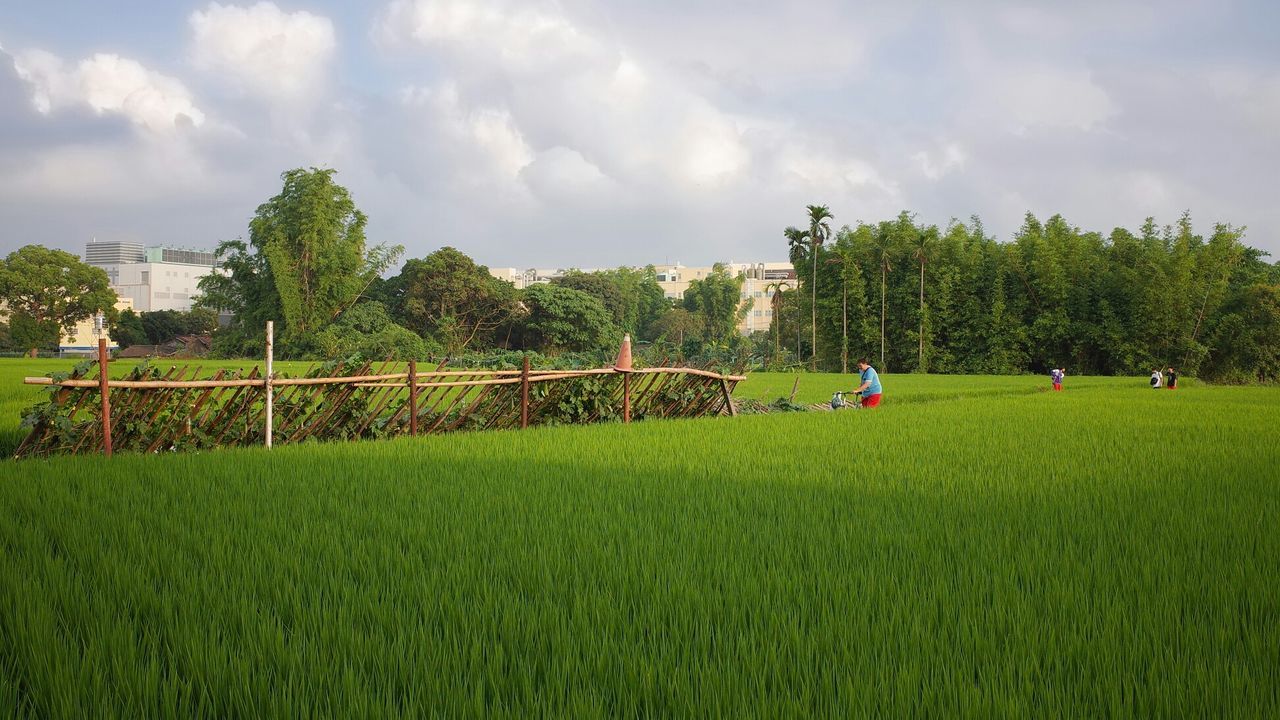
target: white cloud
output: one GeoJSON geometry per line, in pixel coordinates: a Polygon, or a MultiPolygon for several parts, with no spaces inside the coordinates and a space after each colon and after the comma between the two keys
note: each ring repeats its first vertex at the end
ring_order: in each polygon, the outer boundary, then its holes
{"type": "Polygon", "coordinates": [[[168,132],[187,127],[203,125],[206,114],[195,105],[191,94],[179,80],[148,69],[136,61],[113,54],[99,53],[83,60],[73,68],[67,68],[62,59],[51,53],[35,50],[16,55],[13,62],[18,75],[31,86],[33,106],[40,112],[47,115],[60,109],[80,105],[87,106],[100,115],[111,113],[123,115],[136,125],[155,132],[168,132]]]}
{"type": "Polygon", "coordinates": [[[496,63],[509,72],[524,73],[544,72],[562,67],[566,62],[595,55],[600,50],[591,38],[561,13],[555,5],[538,6],[531,2],[503,2],[499,0],[394,0],[383,13],[375,29],[375,37],[387,45],[413,43],[463,53],[474,63],[483,64],[496,63]]]}
{"type": "Polygon", "coordinates": [[[935,161],[933,154],[926,150],[922,150],[912,155],[912,160],[914,160],[922,173],[927,179],[935,181],[940,179],[954,170],[963,168],[966,158],[963,150],[957,143],[948,143],[942,148],[940,160],[935,161]]]}
{"type": "Polygon", "coordinates": [[[327,18],[304,11],[286,13],[270,1],[244,7],[213,2],[206,9],[194,11],[189,18],[192,35],[191,57],[195,65],[217,77],[229,79],[245,90],[270,99],[297,99],[314,91],[321,84],[336,47],[334,24],[327,18]]]}
{"type": "Polygon", "coordinates": [[[1045,67],[1027,67],[995,71],[988,86],[988,99],[1011,122],[1014,132],[1021,133],[1038,128],[1070,129],[1088,131],[1096,128],[1118,112],[1118,108],[1107,93],[1096,83],[1088,71],[1045,67]]]}

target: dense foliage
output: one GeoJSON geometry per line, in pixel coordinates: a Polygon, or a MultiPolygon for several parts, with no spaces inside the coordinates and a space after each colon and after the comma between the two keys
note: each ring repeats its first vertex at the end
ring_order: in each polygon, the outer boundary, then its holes
{"type": "Polygon", "coordinates": [[[250,224],[250,241],[229,240],[218,245],[217,254],[224,272],[207,275],[200,282],[202,308],[230,310],[236,317],[229,332],[220,334],[224,352],[251,352],[258,348],[266,321],[275,320],[281,354],[304,354],[310,347],[311,336],[353,306],[384,270],[388,269],[404,249],[379,245],[367,248],[364,230],[368,218],[357,209],[348,191],[333,180],[334,170],[299,168],[282,173],[283,187],[281,193],[259,206],[250,224]]]}
{"type": "Polygon", "coordinates": [[[1014,373],[1066,366],[1071,374],[1135,374],[1170,366],[1208,379],[1280,379],[1280,318],[1275,300],[1280,289],[1280,269],[1264,261],[1264,254],[1242,243],[1243,230],[1220,223],[1207,237],[1195,233],[1189,215],[1163,228],[1150,219],[1135,233],[1119,227],[1106,236],[1082,230],[1056,215],[1043,223],[1030,214],[1009,243],[995,242],[976,218],[969,223],[954,222],[944,229],[922,225],[905,212],[894,220],[842,228],[833,243],[822,246],[792,241],[789,254],[797,267],[817,267],[816,283],[799,272],[800,291],[784,293],[784,300],[798,311],[779,311],[781,344],[800,338],[799,358],[808,359],[813,346],[795,324],[810,313],[811,291],[817,291],[818,367],[840,370],[843,348],[874,358],[882,370],[957,373],[1014,373]]]}
{"type": "Polygon", "coordinates": [[[9,254],[0,265],[0,301],[8,318],[8,340],[13,346],[34,353],[38,349],[57,348],[62,335],[71,333],[79,322],[100,312],[108,319],[115,319],[117,297],[104,270],[86,264],[70,253],[35,245],[27,245],[9,254]]]}

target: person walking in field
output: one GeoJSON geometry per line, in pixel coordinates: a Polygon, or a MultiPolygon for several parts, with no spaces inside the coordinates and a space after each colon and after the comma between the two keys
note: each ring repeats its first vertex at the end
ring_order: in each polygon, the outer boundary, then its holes
{"type": "Polygon", "coordinates": [[[1065,374],[1065,370],[1060,368],[1053,368],[1050,373],[1054,392],[1055,391],[1062,391],[1063,381],[1065,374]]]}
{"type": "Polygon", "coordinates": [[[1176,389],[1177,383],[1177,374],[1174,368],[1168,366],[1166,377],[1165,375],[1166,387],[1171,390],[1176,389]]]}
{"type": "Polygon", "coordinates": [[[1154,369],[1150,379],[1150,385],[1152,389],[1160,389],[1162,382],[1162,375],[1159,369],[1154,369]]]}
{"type": "Polygon", "coordinates": [[[860,385],[853,391],[862,396],[861,404],[863,408],[873,408],[879,406],[882,395],[882,387],[876,370],[870,366],[866,358],[860,358],[857,363],[860,373],[860,385]]]}

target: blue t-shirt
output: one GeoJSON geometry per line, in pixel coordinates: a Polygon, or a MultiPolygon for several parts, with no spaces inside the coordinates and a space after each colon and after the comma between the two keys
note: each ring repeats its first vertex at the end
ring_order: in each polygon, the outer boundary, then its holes
{"type": "Polygon", "coordinates": [[[869,367],[860,374],[860,384],[869,382],[868,387],[861,393],[864,398],[872,395],[881,394],[882,390],[878,374],[874,368],[869,367]]]}

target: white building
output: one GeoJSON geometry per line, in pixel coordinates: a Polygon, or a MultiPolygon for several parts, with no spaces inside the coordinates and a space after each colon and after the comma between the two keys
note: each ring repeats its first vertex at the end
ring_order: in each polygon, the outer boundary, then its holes
{"type": "Polygon", "coordinates": [[[511,283],[519,290],[535,284],[547,283],[556,278],[563,276],[572,270],[583,272],[594,272],[594,270],[584,270],[576,268],[569,269],[565,268],[530,268],[526,269],[510,268],[490,268],[489,271],[492,276],[511,283]]]}
{"type": "Polygon", "coordinates": [[[150,312],[162,310],[189,311],[193,300],[199,293],[198,284],[200,279],[215,271],[216,264],[213,252],[167,247],[146,247],[134,243],[94,241],[86,245],[84,262],[105,269],[112,287],[120,298],[131,298],[135,312],[150,312]]]}

